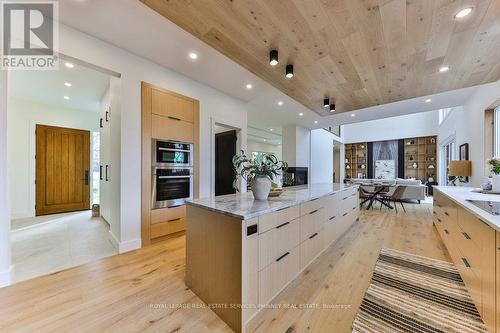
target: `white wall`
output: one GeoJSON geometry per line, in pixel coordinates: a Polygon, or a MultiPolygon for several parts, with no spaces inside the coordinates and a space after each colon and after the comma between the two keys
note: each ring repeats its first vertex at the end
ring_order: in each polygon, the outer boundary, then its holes
{"type": "Polygon", "coordinates": [[[35,186],[34,182],[35,178],[35,137],[34,132],[36,124],[49,125],[93,131],[98,131],[98,117],[97,113],[77,110],[65,109],[44,104],[11,98],[8,98],[8,120],[7,137],[9,150],[8,157],[8,162],[9,170],[8,175],[10,183],[17,185],[10,188],[11,214],[13,219],[31,217],[35,215],[35,186]]]}
{"type": "Polygon", "coordinates": [[[250,156],[252,152],[260,152],[273,153],[280,161],[282,158],[282,146],[280,145],[273,145],[261,142],[250,140],[248,140],[247,144],[247,148],[248,156],[250,156]]]}
{"type": "Polygon", "coordinates": [[[311,160],[310,175],[311,183],[317,183],[324,182],[333,183],[333,172],[334,168],[333,161],[333,155],[334,135],[326,130],[321,129],[311,130],[311,160]]]}
{"type": "Polygon", "coordinates": [[[7,158],[8,154],[7,139],[7,71],[0,70],[0,288],[8,285],[11,283],[12,273],[10,243],[10,216],[9,193],[8,189],[9,185],[7,168],[7,158]]]}
{"type": "Polygon", "coordinates": [[[121,150],[121,155],[120,220],[120,230],[119,241],[140,244],[141,220],[141,80],[199,100],[200,104],[200,197],[210,196],[211,125],[212,121],[229,125],[236,128],[241,128],[242,148],[246,150],[247,112],[246,103],[184,76],[176,72],[153,63],[128,52],[63,25],[60,25],[60,52],[65,54],[114,71],[121,74],[121,132],[120,136],[121,150]]]}
{"type": "Polygon", "coordinates": [[[464,143],[469,143],[469,158],[472,162],[472,177],[470,177],[470,185],[475,186],[479,186],[483,180],[488,176],[486,169],[484,149],[485,145],[484,139],[484,121],[485,110],[500,97],[500,81],[479,87],[475,93],[463,107],[454,108],[438,129],[438,144],[440,147],[444,140],[451,136],[455,136],[456,141],[456,155],[458,158],[458,150],[460,145],[464,143]]]}
{"type": "Polygon", "coordinates": [[[310,145],[311,139],[310,130],[299,126],[292,125],[290,126],[284,126],[282,133],[282,152],[283,160],[287,162],[290,167],[310,167],[310,145]]]}
{"type": "Polygon", "coordinates": [[[411,137],[415,137],[437,135],[438,131],[438,110],[426,112],[406,115],[388,118],[343,125],[343,138],[345,143],[383,141],[411,137]]]}

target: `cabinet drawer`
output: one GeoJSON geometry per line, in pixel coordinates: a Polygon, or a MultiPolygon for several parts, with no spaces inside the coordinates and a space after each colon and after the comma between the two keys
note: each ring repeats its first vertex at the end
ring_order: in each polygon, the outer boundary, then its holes
{"type": "Polygon", "coordinates": [[[194,119],[194,101],[172,94],[153,89],[152,92],[152,113],[166,117],[170,117],[186,121],[192,123],[194,119]]]}
{"type": "Polygon", "coordinates": [[[177,219],[186,217],[186,207],[187,206],[183,205],[182,206],[160,209],[156,209],[151,211],[151,224],[154,224],[164,222],[175,222],[177,219]]]}
{"type": "Polygon", "coordinates": [[[345,212],[350,212],[353,208],[358,206],[358,199],[357,195],[352,195],[352,196],[344,198],[344,199],[340,201],[339,206],[340,204],[340,210],[342,214],[347,213],[345,212]]]}
{"type": "Polygon", "coordinates": [[[300,257],[299,248],[298,246],[284,253],[278,258],[259,273],[259,304],[266,304],[294,278],[300,272],[300,257]]]}
{"type": "Polygon", "coordinates": [[[351,187],[341,192],[340,193],[340,198],[343,199],[355,195],[353,194],[357,194],[358,190],[357,187],[351,187]]]}
{"type": "Polygon", "coordinates": [[[307,238],[304,242],[301,243],[300,248],[300,265],[301,269],[305,268],[324,248],[324,232],[320,231],[315,233],[307,238]]]}
{"type": "Polygon", "coordinates": [[[340,201],[340,197],[339,193],[335,193],[335,194],[329,196],[325,198],[324,204],[325,212],[325,216],[327,219],[332,217],[337,216],[340,214],[340,209],[339,211],[340,206],[339,201],[340,201]]]}
{"type": "Polygon", "coordinates": [[[464,233],[464,236],[469,238],[473,242],[481,249],[483,248],[485,238],[489,237],[493,237],[494,231],[491,227],[488,226],[479,219],[465,210],[460,208],[458,215],[458,224],[464,233]]]}
{"type": "Polygon", "coordinates": [[[312,234],[319,232],[323,227],[325,217],[324,213],[325,213],[324,207],[313,211],[301,217],[300,218],[300,241],[302,242],[309,238],[312,234]]]}
{"type": "Polygon", "coordinates": [[[156,139],[169,140],[180,141],[182,142],[193,143],[194,139],[194,127],[193,123],[188,122],[181,120],[174,120],[170,118],[166,117],[160,116],[153,114],[152,117],[152,137],[156,139]]]}
{"type": "Polygon", "coordinates": [[[299,218],[292,221],[285,222],[264,233],[259,235],[259,270],[261,270],[273,262],[283,254],[297,246],[299,244],[300,236],[300,222],[299,218]]]}
{"type": "Polygon", "coordinates": [[[277,226],[290,221],[297,219],[300,215],[300,209],[298,205],[286,208],[285,208],[269,214],[264,215],[259,217],[259,233],[263,233],[277,226]]]}
{"type": "Polygon", "coordinates": [[[318,199],[313,199],[313,200],[303,203],[300,206],[300,216],[304,216],[311,213],[312,212],[318,210],[323,207],[324,202],[322,200],[318,199]]]}
{"type": "Polygon", "coordinates": [[[155,238],[167,235],[181,231],[185,230],[185,217],[182,217],[177,220],[169,222],[162,222],[154,224],[152,224],[150,229],[151,237],[151,238],[155,238]]]}
{"type": "Polygon", "coordinates": [[[471,268],[473,267],[468,267],[469,261],[468,263],[469,258],[465,257],[464,255],[460,255],[457,261],[454,262],[465,284],[470,295],[474,302],[479,313],[482,313],[482,298],[481,279],[477,276],[476,272],[471,268]]]}

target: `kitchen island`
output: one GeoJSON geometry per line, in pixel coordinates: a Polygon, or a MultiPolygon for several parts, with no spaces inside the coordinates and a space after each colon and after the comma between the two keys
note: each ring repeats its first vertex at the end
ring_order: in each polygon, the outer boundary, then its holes
{"type": "Polygon", "coordinates": [[[301,272],[333,242],[337,240],[359,217],[359,203],[358,186],[326,183],[320,183],[288,188],[280,197],[260,201],[254,200],[251,192],[192,200],[187,204],[186,245],[186,284],[221,318],[236,332],[244,332],[247,324],[261,309],[272,305],[272,300],[301,272]]]}
{"type": "Polygon", "coordinates": [[[458,270],[477,309],[489,332],[500,332],[500,215],[500,195],[476,193],[473,188],[467,187],[434,186],[434,193],[433,222],[450,256],[458,270]]]}

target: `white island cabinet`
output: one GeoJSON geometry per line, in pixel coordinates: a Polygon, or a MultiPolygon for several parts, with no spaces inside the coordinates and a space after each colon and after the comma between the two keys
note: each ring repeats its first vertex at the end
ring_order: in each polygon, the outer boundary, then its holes
{"type": "Polygon", "coordinates": [[[261,201],[254,200],[251,193],[246,193],[199,199],[189,202],[187,208],[186,251],[186,284],[226,322],[235,332],[244,332],[249,320],[255,316],[261,308],[270,305],[275,297],[300,273],[332,243],[336,240],[359,218],[359,198],[357,186],[351,186],[340,184],[310,184],[312,185],[289,188],[279,197],[261,201]]]}

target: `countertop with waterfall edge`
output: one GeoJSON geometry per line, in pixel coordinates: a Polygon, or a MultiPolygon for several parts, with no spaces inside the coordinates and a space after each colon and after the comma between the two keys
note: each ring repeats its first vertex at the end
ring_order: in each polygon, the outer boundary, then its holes
{"type": "Polygon", "coordinates": [[[450,199],[470,212],[495,230],[500,232],[500,216],[494,215],[476,206],[467,200],[489,201],[498,203],[498,210],[500,213],[500,195],[494,194],[487,194],[472,192],[472,190],[479,190],[479,188],[455,186],[434,186],[434,188],[450,199]]]}
{"type": "Polygon", "coordinates": [[[353,187],[357,187],[360,185],[354,185],[335,183],[312,183],[314,184],[303,185],[283,188],[285,191],[278,197],[270,197],[266,200],[255,200],[251,191],[247,192],[211,197],[195,199],[186,202],[187,205],[194,206],[237,218],[242,220],[246,220],[270,213],[285,208],[323,197],[346,190],[353,187]]]}

